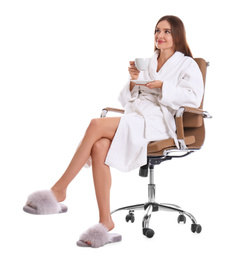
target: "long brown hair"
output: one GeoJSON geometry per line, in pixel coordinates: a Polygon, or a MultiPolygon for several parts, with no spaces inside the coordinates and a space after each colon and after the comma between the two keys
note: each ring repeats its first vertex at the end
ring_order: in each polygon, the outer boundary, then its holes
{"type": "MultiPolygon", "coordinates": [[[[161,18],[160,18],[156,25],[155,30],[156,30],[157,25],[162,21],[166,20],[170,25],[171,27],[171,32],[173,39],[175,47],[175,51],[178,51],[182,53],[186,56],[189,56],[193,58],[192,54],[186,39],[186,33],[184,25],[180,18],[170,15],[168,15],[161,18]]],[[[156,47],[155,45],[155,50],[159,50],[156,47]]]]}

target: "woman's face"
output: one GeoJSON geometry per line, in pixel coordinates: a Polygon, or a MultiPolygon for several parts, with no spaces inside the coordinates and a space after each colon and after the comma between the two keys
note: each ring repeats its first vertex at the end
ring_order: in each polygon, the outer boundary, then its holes
{"type": "Polygon", "coordinates": [[[171,27],[168,21],[164,20],[164,21],[159,22],[155,30],[155,43],[157,48],[162,51],[166,50],[175,51],[175,48],[172,35],[171,32],[171,27]]]}

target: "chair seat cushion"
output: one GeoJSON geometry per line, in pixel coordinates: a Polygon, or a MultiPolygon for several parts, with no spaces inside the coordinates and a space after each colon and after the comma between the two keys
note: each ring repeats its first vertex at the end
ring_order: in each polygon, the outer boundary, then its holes
{"type": "MultiPolygon", "coordinates": [[[[168,139],[166,139],[149,143],[148,146],[148,155],[156,153],[166,148],[176,148],[176,146],[174,142],[174,139],[170,138],[168,139]]],[[[195,137],[193,136],[189,136],[185,137],[185,143],[187,146],[192,144],[195,143],[195,137]]]]}

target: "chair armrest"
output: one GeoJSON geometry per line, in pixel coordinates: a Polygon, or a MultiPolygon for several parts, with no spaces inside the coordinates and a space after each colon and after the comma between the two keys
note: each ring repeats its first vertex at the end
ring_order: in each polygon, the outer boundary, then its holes
{"type": "Polygon", "coordinates": [[[202,109],[190,107],[183,106],[179,108],[176,114],[176,117],[182,117],[184,112],[192,113],[193,114],[202,115],[204,119],[205,118],[212,118],[212,117],[207,111],[203,111],[202,109]]]}
{"type": "Polygon", "coordinates": [[[110,112],[114,112],[124,114],[124,110],[123,109],[119,109],[110,107],[105,107],[107,108],[102,109],[101,116],[99,117],[106,117],[107,113],[110,112]]]}
{"type": "Polygon", "coordinates": [[[180,149],[189,149],[186,147],[185,140],[184,131],[183,116],[185,112],[198,115],[202,115],[203,118],[212,118],[212,116],[206,111],[201,110],[203,109],[188,107],[183,106],[178,109],[175,117],[176,123],[177,133],[177,137],[180,147],[180,149]]]}

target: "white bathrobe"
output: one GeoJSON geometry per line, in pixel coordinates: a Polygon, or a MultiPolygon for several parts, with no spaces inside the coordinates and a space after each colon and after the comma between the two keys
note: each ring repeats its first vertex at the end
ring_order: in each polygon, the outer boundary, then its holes
{"type": "Polygon", "coordinates": [[[201,72],[196,62],[191,58],[179,52],[175,52],[173,56],[172,55],[157,73],[157,61],[158,55],[156,51],[150,60],[148,71],[140,72],[138,80],[161,80],[163,83],[162,89],[150,89],[144,86],[136,85],[130,92],[130,79],[125,86],[119,96],[119,100],[124,108],[125,112],[121,119],[117,130],[106,158],[105,163],[121,171],[130,171],[147,163],[147,146],[149,142],[169,138],[173,138],[177,145],[176,127],[174,117],[176,111],[181,106],[199,107],[202,99],[204,86],[201,72]]]}

